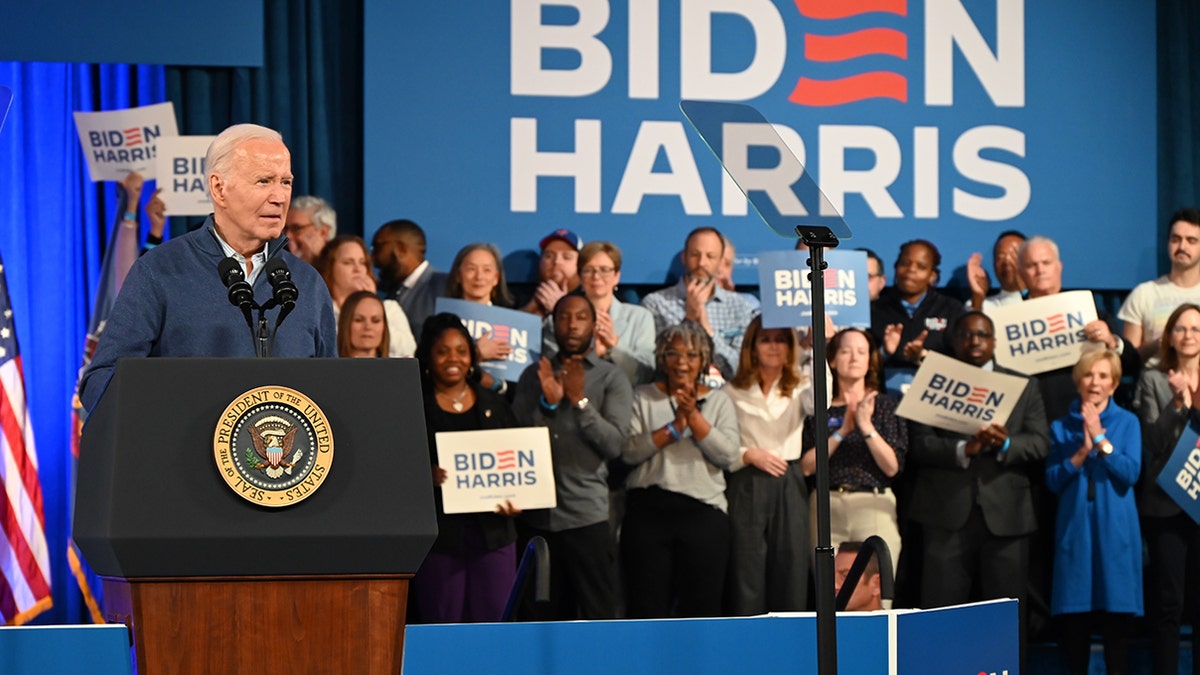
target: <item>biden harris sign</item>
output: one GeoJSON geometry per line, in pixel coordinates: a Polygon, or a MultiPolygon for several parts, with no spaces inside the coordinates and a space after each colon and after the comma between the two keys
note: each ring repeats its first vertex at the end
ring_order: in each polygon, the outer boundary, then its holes
{"type": "MultiPolygon", "coordinates": [[[[948,266],[960,264],[1008,228],[1036,231],[1062,241],[1067,287],[1126,288],[1157,274],[1154,246],[1130,251],[1130,264],[1113,267],[1086,264],[1112,255],[1107,243],[1130,227],[1148,228],[1155,221],[1155,10],[1152,2],[1092,4],[1083,0],[531,0],[405,3],[365,0],[365,205],[367,234],[389,219],[409,217],[425,227],[434,264],[445,269],[461,244],[478,239],[494,241],[506,252],[535,247],[541,233],[559,226],[623,247],[625,283],[661,283],[687,232],[700,225],[718,226],[745,252],[786,248],[761,222],[685,122],[677,106],[682,99],[747,103],[763,112],[854,231],[853,246],[870,246],[889,261],[901,242],[920,236],[939,244],[948,266]]],[[[778,148],[746,147],[739,150],[767,170],[778,148]]]]}

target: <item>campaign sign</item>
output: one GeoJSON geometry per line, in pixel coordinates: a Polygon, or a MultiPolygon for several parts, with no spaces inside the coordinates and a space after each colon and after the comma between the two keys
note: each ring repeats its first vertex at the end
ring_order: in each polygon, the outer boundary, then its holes
{"type": "Polygon", "coordinates": [[[158,197],[164,201],[167,214],[173,216],[205,216],[212,212],[212,204],[208,194],[205,176],[205,160],[208,147],[216,136],[173,136],[160,139],[157,148],[157,186],[163,190],[158,197]]]}
{"type": "Polygon", "coordinates": [[[1086,324],[1097,319],[1095,303],[1091,291],[1069,291],[987,310],[996,330],[995,359],[999,364],[1027,375],[1031,375],[1072,366],[1079,360],[1088,342],[1083,329],[1086,324]]]}
{"type": "MultiPolygon", "coordinates": [[[[759,278],[764,328],[780,328],[811,325],[812,307],[812,285],[809,276],[811,271],[806,262],[809,256],[807,251],[766,251],[759,254],[759,278]]],[[[825,255],[827,266],[824,278],[825,310],[836,326],[870,328],[870,303],[866,253],[859,251],[830,250],[825,255]]]]}
{"type": "Polygon", "coordinates": [[[494,512],[497,505],[509,500],[522,510],[556,507],[556,494],[548,429],[544,426],[459,432],[440,432],[435,434],[439,467],[446,471],[447,477],[442,487],[444,513],[462,513],[494,512]]]}
{"type": "Polygon", "coordinates": [[[534,314],[467,301],[447,298],[438,298],[435,305],[436,313],[449,312],[460,317],[471,336],[477,340],[488,334],[506,341],[513,347],[507,359],[484,361],[480,364],[482,368],[496,378],[516,383],[525,368],[539,359],[542,342],[542,319],[534,314]]]}
{"type": "Polygon", "coordinates": [[[987,370],[931,351],[923,361],[896,412],[898,416],[938,428],[967,435],[972,435],[991,423],[1005,425],[1027,383],[1027,379],[987,370]]]}
{"type": "MultiPolygon", "coordinates": [[[[662,285],[685,235],[697,226],[716,226],[746,252],[786,248],[755,212],[761,204],[795,226],[827,214],[820,201],[797,200],[796,185],[810,178],[853,230],[852,246],[868,245],[890,261],[902,242],[921,236],[939,244],[946,276],[1003,231],[1036,223],[1040,233],[1062,242],[1068,287],[1129,288],[1159,273],[1156,246],[1129,247],[1118,266],[1089,264],[1111,257],[1111,242],[1156,211],[1156,3],[1012,0],[475,0],[467,2],[364,1],[364,221],[368,238],[379,224],[401,216],[423,225],[433,265],[445,269],[463,242],[486,239],[508,253],[533,249],[545,232],[566,226],[586,240],[610,240],[622,249],[622,282],[662,285]],[[741,118],[722,126],[717,153],[755,200],[753,208],[682,114],[680,101],[745,104],[758,110],[773,128],[741,118]],[[1087,213],[1088,237],[1079,237],[1080,213],[1087,213]]],[[[515,281],[533,281],[532,267],[515,281]]]]}
{"type": "Polygon", "coordinates": [[[1197,423],[1189,417],[1189,421],[1169,459],[1163,467],[1157,479],[1157,483],[1172,500],[1196,522],[1200,524],[1200,432],[1197,428],[1197,423]]]}
{"type": "Polygon", "coordinates": [[[82,147],[88,164],[90,176],[93,182],[122,180],[129,172],[138,171],[147,181],[157,177],[156,151],[159,137],[178,135],[173,103],[167,102],[120,110],[96,112],[73,112],[82,147]]]}

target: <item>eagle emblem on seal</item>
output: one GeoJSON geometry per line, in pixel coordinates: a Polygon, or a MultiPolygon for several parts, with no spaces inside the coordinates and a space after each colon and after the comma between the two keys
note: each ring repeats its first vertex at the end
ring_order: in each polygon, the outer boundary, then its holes
{"type": "Polygon", "coordinates": [[[294,439],[298,429],[293,423],[283,417],[268,415],[254,422],[249,429],[254,448],[254,453],[247,452],[248,464],[255,470],[260,470],[274,480],[287,473],[292,474],[292,467],[303,457],[303,451],[297,448],[293,454],[294,439]]]}

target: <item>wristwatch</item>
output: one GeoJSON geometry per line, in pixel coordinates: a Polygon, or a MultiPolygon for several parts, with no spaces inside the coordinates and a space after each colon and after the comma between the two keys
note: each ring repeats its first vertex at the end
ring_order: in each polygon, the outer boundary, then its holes
{"type": "Polygon", "coordinates": [[[583,410],[587,408],[590,402],[586,396],[578,400],[575,404],[575,408],[579,410],[583,410]]]}
{"type": "Polygon", "coordinates": [[[1099,453],[1106,456],[1112,454],[1114,448],[1111,442],[1106,440],[1099,444],[1098,449],[1099,453]]]}

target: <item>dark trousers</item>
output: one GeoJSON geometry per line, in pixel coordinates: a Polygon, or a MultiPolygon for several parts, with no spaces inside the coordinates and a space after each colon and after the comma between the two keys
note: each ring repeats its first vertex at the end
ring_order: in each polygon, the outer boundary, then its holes
{"type": "Polygon", "coordinates": [[[951,530],[923,524],[924,565],[921,584],[921,608],[942,607],[989,599],[1013,598],[1018,600],[1019,628],[1021,651],[1021,663],[1025,664],[1025,647],[1028,603],[1026,594],[1029,570],[1029,554],[1031,540],[1029,536],[1002,537],[994,535],[988,530],[981,509],[975,504],[963,528],[951,530]],[[973,598],[973,588],[979,594],[973,598]]]}
{"type": "Polygon", "coordinates": [[[539,535],[547,541],[550,555],[550,601],[546,603],[532,603],[532,578],[528,579],[521,607],[521,619],[541,621],[587,619],[616,619],[616,593],[617,585],[615,553],[607,520],[588,526],[553,532],[529,526],[518,520],[518,534],[522,552],[529,540],[539,535]]]}
{"type": "Polygon", "coordinates": [[[627,589],[627,613],[629,618],[708,617],[721,615],[724,585],[730,546],[730,526],[727,514],[714,507],[682,494],[653,487],[628,490],[625,521],[622,528],[621,555],[627,589]]]}
{"type": "Polygon", "coordinates": [[[495,549],[488,549],[481,529],[476,525],[469,525],[465,530],[464,549],[461,553],[429,553],[412,582],[418,605],[420,620],[426,623],[496,622],[501,619],[516,569],[515,544],[508,544],[495,549]]]}
{"type": "Polygon", "coordinates": [[[729,566],[729,608],[732,615],[754,615],[774,611],[806,611],[810,553],[808,528],[809,514],[807,488],[798,462],[792,462],[784,476],[774,477],[750,465],[727,476],[727,495],[732,534],[732,545],[729,566]]]}
{"type": "Polygon", "coordinates": [[[1129,672],[1129,645],[1132,615],[1103,612],[1089,612],[1058,615],[1058,619],[1062,628],[1062,645],[1067,656],[1068,668],[1071,675],[1088,675],[1091,650],[1090,638],[1093,625],[1098,627],[1102,635],[1104,647],[1105,671],[1108,675],[1123,675],[1129,672]]]}
{"type": "MultiPolygon", "coordinates": [[[[1185,514],[1181,513],[1167,518],[1145,517],[1143,530],[1148,544],[1149,566],[1147,577],[1147,617],[1152,643],[1154,673],[1175,675],[1178,671],[1180,644],[1180,629],[1186,608],[1194,613],[1200,606],[1200,579],[1195,578],[1200,567],[1200,527],[1185,514]],[[1193,572],[1189,580],[1188,569],[1193,572]]],[[[1193,649],[1191,673],[1200,675],[1200,660],[1193,649]]],[[[1195,615],[1189,620],[1196,627],[1195,615]]]]}

